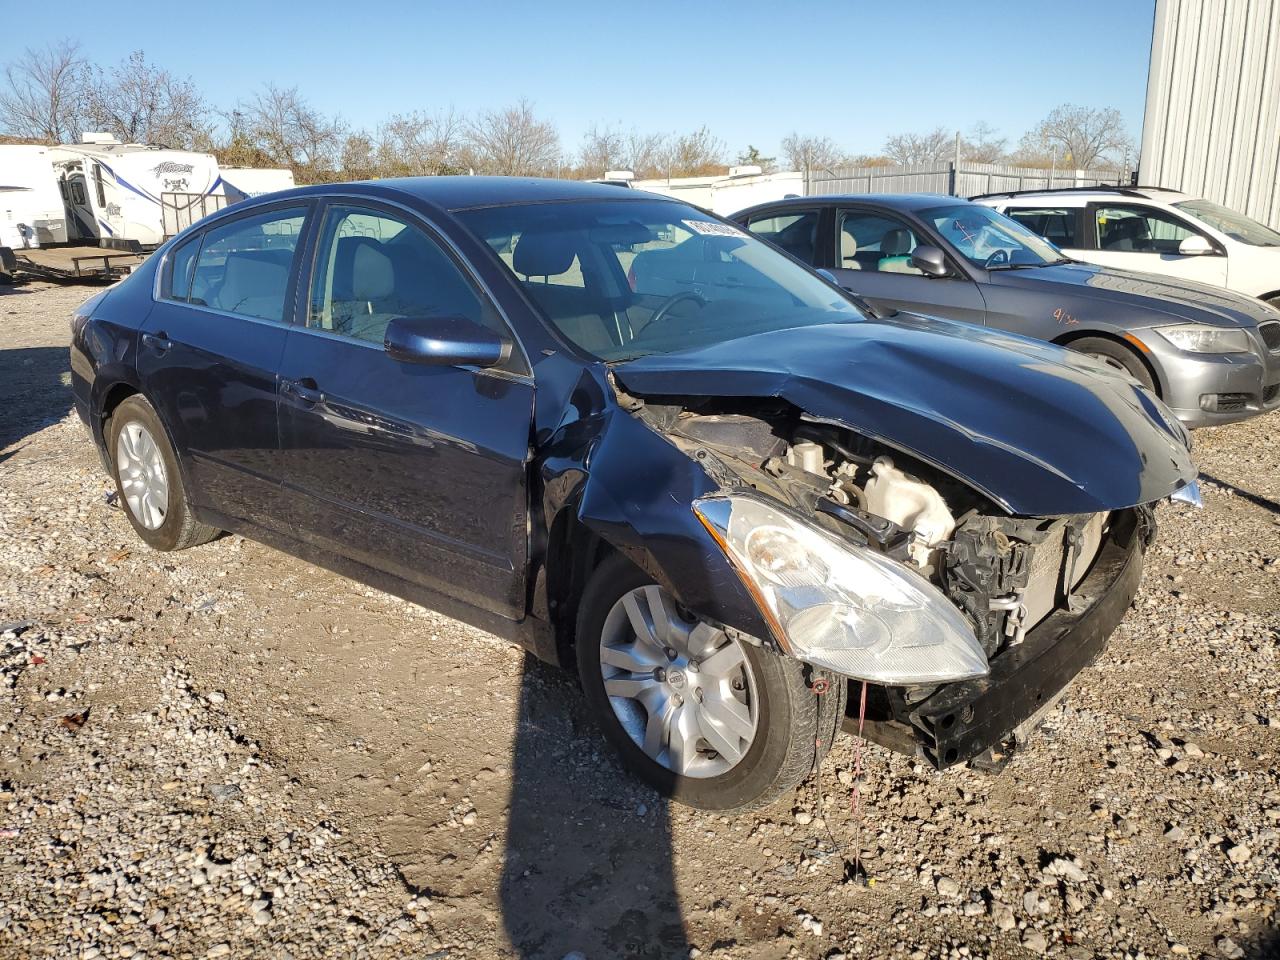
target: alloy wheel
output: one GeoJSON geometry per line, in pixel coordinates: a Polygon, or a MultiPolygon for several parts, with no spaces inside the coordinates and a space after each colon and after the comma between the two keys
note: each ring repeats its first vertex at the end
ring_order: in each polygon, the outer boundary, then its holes
{"type": "Polygon", "coordinates": [[[615,603],[606,618],[600,641],[600,668],[611,707],[626,733],[651,759],[675,773],[689,778],[709,778],[725,774],[740,762],[750,748],[757,733],[759,701],[754,674],[740,641],[731,638],[722,630],[682,613],[673,599],[655,584],[630,590],[615,603]]]}
{"type": "Polygon", "coordinates": [[[116,464],[123,496],[134,518],[147,530],[158,529],[164,522],[168,511],[169,482],[162,454],[153,436],[144,425],[136,421],[130,421],[120,430],[116,447],[116,464]]]}

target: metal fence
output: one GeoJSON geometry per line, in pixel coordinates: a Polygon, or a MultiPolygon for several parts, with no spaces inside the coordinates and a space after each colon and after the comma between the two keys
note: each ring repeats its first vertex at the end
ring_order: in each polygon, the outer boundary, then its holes
{"type": "Polygon", "coordinates": [[[166,239],[175,235],[198,220],[227,206],[227,198],[220,194],[179,193],[166,192],[161,194],[163,234],[166,239]]]}
{"type": "Polygon", "coordinates": [[[869,167],[842,167],[829,170],[810,170],[806,177],[806,195],[882,193],[931,193],[967,197],[987,193],[1107,184],[1114,185],[1130,182],[1128,173],[1111,170],[1071,170],[1045,169],[999,164],[959,163],[946,161],[928,164],[869,167]]]}

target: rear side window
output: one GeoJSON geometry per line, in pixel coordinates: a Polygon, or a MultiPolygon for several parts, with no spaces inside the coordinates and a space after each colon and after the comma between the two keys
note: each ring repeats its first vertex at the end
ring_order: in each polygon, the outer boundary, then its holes
{"type": "Polygon", "coordinates": [[[1040,207],[1038,208],[1010,208],[1005,211],[1006,215],[1061,248],[1079,248],[1077,225],[1077,210],[1069,208],[1058,208],[1040,207]]]}
{"type": "Polygon", "coordinates": [[[758,216],[748,221],[748,230],[807,264],[816,263],[816,241],[819,216],[817,210],[792,213],[758,216]]]}
{"type": "MultiPolygon", "coordinates": [[[[305,208],[290,208],[237,219],[206,231],[192,274],[187,298],[188,302],[233,314],[283,323],[293,259],[305,220],[305,208]]],[[[182,299],[175,288],[174,299],[182,299]]]]}
{"type": "Polygon", "coordinates": [[[201,235],[191,238],[175,249],[169,257],[169,270],[165,295],[167,299],[186,301],[189,296],[191,282],[197,255],[200,249],[201,235]]]}

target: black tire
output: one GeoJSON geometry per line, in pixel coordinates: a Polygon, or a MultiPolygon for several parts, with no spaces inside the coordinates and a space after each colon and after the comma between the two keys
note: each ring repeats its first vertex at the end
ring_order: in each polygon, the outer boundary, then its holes
{"type": "Polygon", "coordinates": [[[602,732],[620,754],[625,766],[663,795],[699,809],[738,812],[770,804],[805,780],[826,754],[843,718],[848,681],[750,644],[742,644],[759,696],[756,737],[742,759],[724,774],[703,779],[680,776],[647,755],[627,733],[610,704],[601,671],[600,641],[608,613],[624,594],[655,581],[622,555],[611,555],[594,571],[583,594],[576,627],[576,656],[585,699],[602,732]]]}
{"type": "Polygon", "coordinates": [[[1133,350],[1127,346],[1109,339],[1097,337],[1085,337],[1070,342],[1067,346],[1071,349],[1094,357],[1109,365],[1121,368],[1145,387],[1153,392],[1158,392],[1150,370],[1140,356],[1133,350]]]}
{"type": "Polygon", "coordinates": [[[196,520],[187,496],[177,460],[164,428],[152,405],[143,396],[135,394],[125,399],[115,408],[104,430],[108,459],[122,509],[138,536],[152,548],[161,551],[181,550],[208,542],[222,531],[196,520]],[[139,521],[127,501],[117,457],[117,446],[120,434],[127,425],[136,422],[145,428],[159,450],[168,480],[168,497],[163,522],[155,528],[148,528],[139,521]]]}

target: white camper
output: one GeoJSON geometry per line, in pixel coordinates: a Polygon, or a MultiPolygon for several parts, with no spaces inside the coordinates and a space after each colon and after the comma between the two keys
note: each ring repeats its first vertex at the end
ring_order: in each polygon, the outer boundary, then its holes
{"type": "Polygon", "coordinates": [[[22,145],[0,145],[0,245],[17,249],[32,248],[68,241],[66,218],[57,178],[46,146],[22,145]]]}
{"type": "Polygon", "coordinates": [[[266,194],[293,188],[296,184],[292,170],[277,168],[252,168],[222,167],[221,172],[227,203],[231,204],[266,194]]]}
{"type": "Polygon", "coordinates": [[[226,205],[216,158],[209,154],[160,148],[141,144],[123,144],[97,134],[85,134],[86,142],[50,148],[51,159],[60,179],[73,238],[99,242],[103,247],[135,244],[152,248],[196,219],[226,205]]]}

